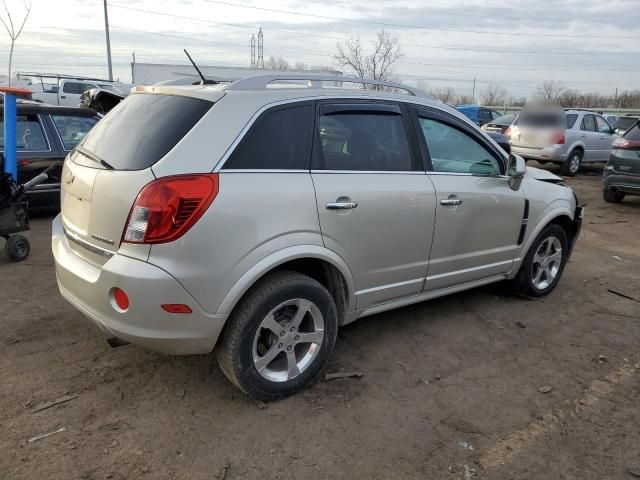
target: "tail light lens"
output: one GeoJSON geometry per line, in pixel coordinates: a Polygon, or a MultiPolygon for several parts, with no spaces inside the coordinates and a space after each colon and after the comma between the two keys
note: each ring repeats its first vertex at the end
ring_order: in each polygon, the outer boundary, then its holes
{"type": "Polygon", "coordinates": [[[511,139],[511,128],[509,127],[504,131],[504,135],[509,139],[511,139]]]}
{"type": "Polygon", "coordinates": [[[565,144],[565,137],[564,132],[560,131],[562,132],[556,132],[552,138],[552,139],[551,143],[555,145],[560,145],[565,144]]]}
{"type": "Polygon", "coordinates": [[[623,137],[619,137],[613,141],[612,147],[618,149],[636,149],[640,148],[640,141],[629,140],[623,137]]]}
{"type": "Polygon", "coordinates": [[[190,229],[204,213],[215,198],[219,190],[219,179],[218,174],[199,174],[197,175],[183,175],[162,178],[151,182],[144,187],[138,195],[129,215],[124,231],[122,241],[127,243],[146,244],[166,243],[178,239],[190,229]]]}

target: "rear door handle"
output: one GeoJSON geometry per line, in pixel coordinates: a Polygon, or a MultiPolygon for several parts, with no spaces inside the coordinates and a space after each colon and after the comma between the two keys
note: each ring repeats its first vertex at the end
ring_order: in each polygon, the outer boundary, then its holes
{"type": "Polygon", "coordinates": [[[453,206],[462,204],[464,202],[460,199],[441,199],[440,202],[441,205],[449,206],[453,206]]]}
{"type": "Polygon", "coordinates": [[[338,210],[355,209],[358,205],[358,203],[354,202],[335,202],[331,203],[326,203],[326,208],[330,210],[338,210]]]}

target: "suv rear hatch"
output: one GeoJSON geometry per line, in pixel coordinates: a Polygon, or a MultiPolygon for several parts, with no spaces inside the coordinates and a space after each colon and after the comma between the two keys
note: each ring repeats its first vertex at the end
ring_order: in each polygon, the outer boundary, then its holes
{"type": "Polygon", "coordinates": [[[138,93],[131,95],[110,112],[93,128],[84,140],[66,159],[62,175],[61,194],[61,212],[64,229],[71,246],[79,255],[95,264],[103,264],[120,246],[123,231],[133,204],[141,189],[155,178],[151,167],[177,145],[214,104],[210,101],[186,96],[138,93]]]}
{"type": "Polygon", "coordinates": [[[636,123],[621,137],[616,139],[613,143],[613,147],[608,166],[618,173],[640,175],[640,123],[636,123]]]}
{"type": "Polygon", "coordinates": [[[567,124],[566,115],[562,112],[551,111],[547,112],[542,111],[530,112],[523,111],[511,128],[511,142],[513,146],[527,148],[540,149],[564,142],[564,137],[567,124]]]}

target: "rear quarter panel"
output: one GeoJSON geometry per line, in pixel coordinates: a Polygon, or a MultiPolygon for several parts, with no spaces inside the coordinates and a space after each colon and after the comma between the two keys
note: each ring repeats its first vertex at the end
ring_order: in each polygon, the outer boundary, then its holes
{"type": "Polygon", "coordinates": [[[312,245],[323,247],[319,226],[314,189],[310,174],[306,172],[278,173],[220,172],[220,192],[203,217],[179,240],[166,244],[152,245],[148,261],[173,275],[196,300],[205,311],[211,313],[217,312],[225,296],[238,281],[255,265],[277,252],[296,245],[312,245]]]}

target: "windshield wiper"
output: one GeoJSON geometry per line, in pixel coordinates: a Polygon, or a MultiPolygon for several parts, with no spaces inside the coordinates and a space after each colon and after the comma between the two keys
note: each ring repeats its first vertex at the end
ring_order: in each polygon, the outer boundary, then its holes
{"type": "Polygon", "coordinates": [[[95,162],[101,165],[107,169],[110,170],[114,170],[114,167],[88,150],[81,146],[77,146],[75,151],[77,151],[86,157],[95,162]]]}

